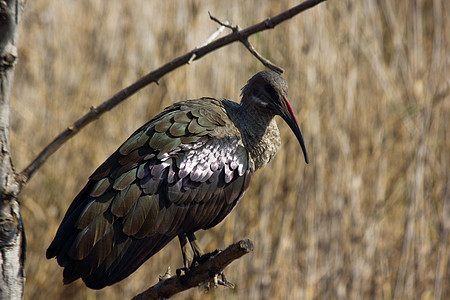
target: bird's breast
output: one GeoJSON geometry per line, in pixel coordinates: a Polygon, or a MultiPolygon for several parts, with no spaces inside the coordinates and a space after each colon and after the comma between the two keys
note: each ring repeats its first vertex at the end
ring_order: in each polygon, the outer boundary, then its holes
{"type": "Polygon", "coordinates": [[[269,124],[264,131],[260,132],[254,131],[245,133],[244,143],[249,152],[250,157],[250,161],[255,171],[266,166],[269,161],[273,158],[280,147],[281,143],[280,134],[277,126],[275,120],[272,120],[269,124]]]}

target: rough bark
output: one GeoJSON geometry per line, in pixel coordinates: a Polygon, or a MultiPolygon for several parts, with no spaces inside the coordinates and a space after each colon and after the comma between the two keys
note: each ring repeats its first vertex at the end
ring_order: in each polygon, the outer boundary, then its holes
{"type": "Polygon", "coordinates": [[[19,299],[23,298],[24,280],[25,238],[20,210],[20,206],[17,198],[20,188],[12,163],[10,153],[9,130],[9,121],[11,90],[13,82],[15,65],[17,54],[17,28],[24,2],[11,0],[6,1],[0,0],[0,142],[1,146],[0,153],[0,269],[0,299],[19,299]]]}

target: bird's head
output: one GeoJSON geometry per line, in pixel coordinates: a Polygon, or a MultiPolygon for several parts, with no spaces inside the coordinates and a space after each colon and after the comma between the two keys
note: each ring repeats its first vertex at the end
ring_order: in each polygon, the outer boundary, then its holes
{"type": "Polygon", "coordinates": [[[253,105],[258,105],[269,112],[273,114],[281,116],[284,119],[296,136],[301,146],[306,163],[309,162],[306,148],[302,134],[293,112],[287,98],[288,85],[286,81],[277,73],[273,71],[261,71],[252,77],[242,89],[241,96],[242,94],[242,101],[246,101],[248,98],[252,100],[253,105]]]}

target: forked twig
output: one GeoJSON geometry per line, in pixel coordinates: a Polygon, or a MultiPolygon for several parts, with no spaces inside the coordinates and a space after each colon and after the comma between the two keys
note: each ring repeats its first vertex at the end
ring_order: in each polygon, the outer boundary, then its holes
{"type": "MultiPolygon", "coordinates": [[[[248,37],[244,37],[240,38],[241,43],[250,51],[251,55],[252,54],[264,65],[270,69],[275,71],[279,73],[283,73],[284,69],[276,65],[269,60],[264,57],[258,52],[257,51],[250,42],[249,43],[248,37]]],[[[215,17],[208,11],[208,13],[210,17],[210,19],[216,22],[221,25],[220,29],[226,27],[230,29],[235,33],[239,34],[240,29],[239,25],[234,26],[230,25],[227,21],[225,22],[220,21],[220,20],[215,17]]]]}
{"type": "MultiPolygon", "coordinates": [[[[201,47],[205,46],[210,43],[215,39],[216,39],[219,34],[226,28],[224,27],[228,27],[228,22],[225,22],[225,24],[221,24],[221,26],[211,35],[208,38],[205,42],[205,43],[201,45],[201,47]]],[[[189,60],[188,63],[189,64],[196,58],[196,54],[194,53],[189,60]]],[[[210,14],[209,10],[208,13],[210,14]]]]}

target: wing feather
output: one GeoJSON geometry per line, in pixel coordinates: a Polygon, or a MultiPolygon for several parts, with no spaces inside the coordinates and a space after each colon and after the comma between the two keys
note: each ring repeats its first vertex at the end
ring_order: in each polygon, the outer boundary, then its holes
{"type": "Polygon", "coordinates": [[[160,200],[157,194],[152,195],[145,195],[140,197],[132,207],[129,213],[127,213],[123,220],[123,231],[126,235],[133,236],[140,230],[146,219],[149,212],[153,205],[153,202],[160,200]]]}
{"type": "Polygon", "coordinates": [[[115,194],[114,200],[111,205],[111,213],[118,217],[122,217],[126,215],[142,194],[142,191],[137,184],[132,184],[120,191],[115,194]]]}

